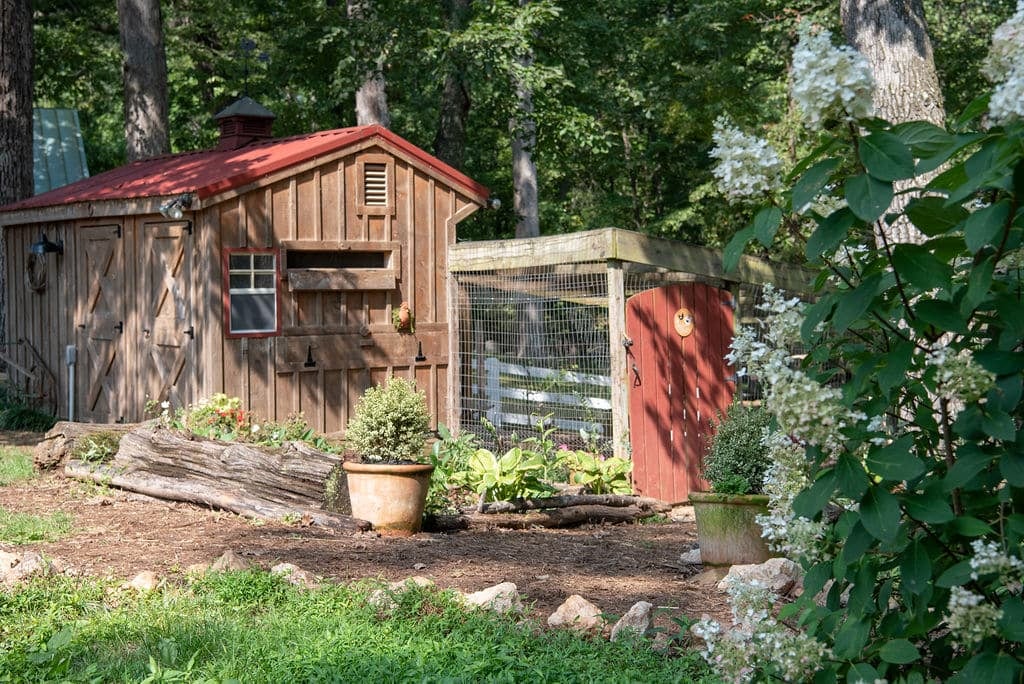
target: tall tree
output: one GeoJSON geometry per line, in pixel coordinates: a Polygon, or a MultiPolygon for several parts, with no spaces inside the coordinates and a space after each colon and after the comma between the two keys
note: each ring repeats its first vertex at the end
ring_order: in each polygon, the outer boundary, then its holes
{"type": "Polygon", "coordinates": [[[124,107],[124,120],[126,144],[126,158],[130,161],[166,154],[170,151],[168,116],[168,85],[160,0],[117,0],[120,38],[123,61],[124,107]]]}
{"type": "MultiPolygon", "coordinates": [[[[355,106],[357,125],[377,124],[389,129],[391,122],[387,98],[384,70],[385,53],[382,46],[373,66],[367,73],[364,80],[355,95],[355,106]]],[[[370,15],[373,10],[371,0],[347,0],[346,6],[349,19],[357,21],[372,21],[370,15]]]]}
{"type": "MultiPolygon", "coordinates": [[[[534,62],[533,47],[526,45],[516,59],[518,68],[513,67],[512,77],[517,105],[509,124],[511,134],[512,160],[513,206],[516,216],[515,236],[519,238],[539,236],[540,232],[537,171],[533,156],[537,141],[536,121],[534,117],[533,90],[526,77],[534,62]]],[[[526,7],[532,0],[520,0],[520,7],[526,7]]]]}
{"type": "MultiPolygon", "coordinates": [[[[450,49],[446,51],[447,65],[441,97],[437,131],[434,140],[434,155],[455,168],[462,168],[465,154],[467,122],[471,105],[469,85],[466,81],[465,72],[466,66],[458,49],[450,49]]],[[[449,34],[456,34],[465,29],[471,7],[471,0],[443,0],[446,28],[449,34]]]]}
{"type": "Polygon", "coordinates": [[[33,45],[32,0],[3,0],[0,4],[0,206],[31,196],[33,192],[33,45]]]}
{"type": "MultiPolygon", "coordinates": [[[[0,5],[0,206],[31,196],[33,192],[33,52],[32,0],[1,0],[0,5]]],[[[6,255],[3,239],[0,235],[0,294],[0,331],[5,330],[6,302],[6,255]]]]}
{"type": "MultiPolygon", "coordinates": [[[[922,0],[841,0],[840,15],[845,37],[849,43],[868,59],[875,81],[873,101],[876,115],[894,123],[918,120],[928,121],[938,126],[944,126],[945,112],[922,0]]],[[[938,170],[927,176],[897,182],[893,185],[897,193],[889,212],[902,214],[896,222],[879,225],[878,242],[922,242],[926,239],[901,212],[913,196],[902,191],[925,184],[938,170]]]]}

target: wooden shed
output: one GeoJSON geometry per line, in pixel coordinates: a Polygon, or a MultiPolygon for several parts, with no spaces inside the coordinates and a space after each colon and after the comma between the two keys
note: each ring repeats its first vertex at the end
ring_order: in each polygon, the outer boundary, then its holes
{"type": "Polygon", "coordinates": [[[455,242],[456,225],[486,203],[488,189],[380,126],[353,127],[279,139],[271,138],[272,113],[245,97],[217,116],[221,134],[217,148],[140,161],[1,208],[0,218],[6,250],[7,306],[4,356],[17,377],[51,377],[57,414],[85,421],[138,421],[148,401],[185,405],[219,392],[239,397],[259,418],[281,420],[301,411],[312,426],[326,432],[341,431],[362,391],[392,373],[414,378],[428,396],[434,416],[448,421],[451,359],[447,248],[455,242]]]}

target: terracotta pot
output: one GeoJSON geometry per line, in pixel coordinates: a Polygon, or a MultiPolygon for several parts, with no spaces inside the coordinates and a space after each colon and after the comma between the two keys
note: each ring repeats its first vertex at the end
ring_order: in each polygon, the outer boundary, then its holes
{"type": "Polygon", "coordinates": [[[370,522],[375,530],[387,535],[408,536],[417,533],[421,528],[425,502],[434,466],[429,464],[399,464],[344,462],[343,467],[347,477],[352,516],[370,522]]]}
{"type": "Polygon", "coordinates": [[[736,495],[690,492],[689,499],[694,508],[702,564],[716,566],[763,563],[774,555],[761,535],[763,530],[754,517],[768,513],[768,497],[764,495],[736,495]]]}

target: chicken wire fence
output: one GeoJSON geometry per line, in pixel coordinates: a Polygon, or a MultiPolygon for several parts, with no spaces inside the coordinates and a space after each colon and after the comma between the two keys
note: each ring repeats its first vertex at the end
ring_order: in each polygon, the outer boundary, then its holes
{"type": "MultiPolygon", "coordinates": [[[[455,273],[459,322],[460,430],[472,432],[486,445],[498,447],[519,439],[535,438],[548,440],[556,447],[585,448],[606,453],[612,453],[612,385],[609,301],[616,293],[609,292],[608,263],[602,261],[563,265],[455,273]]],[[[658,286],[696,280],[691,276],[641,264],[624,263],[621,299],[658,286]]],[[[762,334],[763,296],[762,286],[744,283],[731,286],[737,302],[736,324],[752,326],[762,334]]],[[[739,399],[759,402],[763,390],[755,377],[735,377],[739,399]]],[[[797,358],[804,350],[794,348],[791,352],[797,358]]]]}

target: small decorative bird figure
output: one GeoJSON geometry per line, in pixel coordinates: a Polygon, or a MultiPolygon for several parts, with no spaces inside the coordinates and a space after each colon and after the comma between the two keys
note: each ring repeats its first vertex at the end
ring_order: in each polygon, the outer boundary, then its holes
{"type": "Polygon", "coordinates": [[[413,321],[411,310],[407,301],[403,301],[398,310],[395,320],[396,329],[400,332],[411,332],[413,321]]]}

